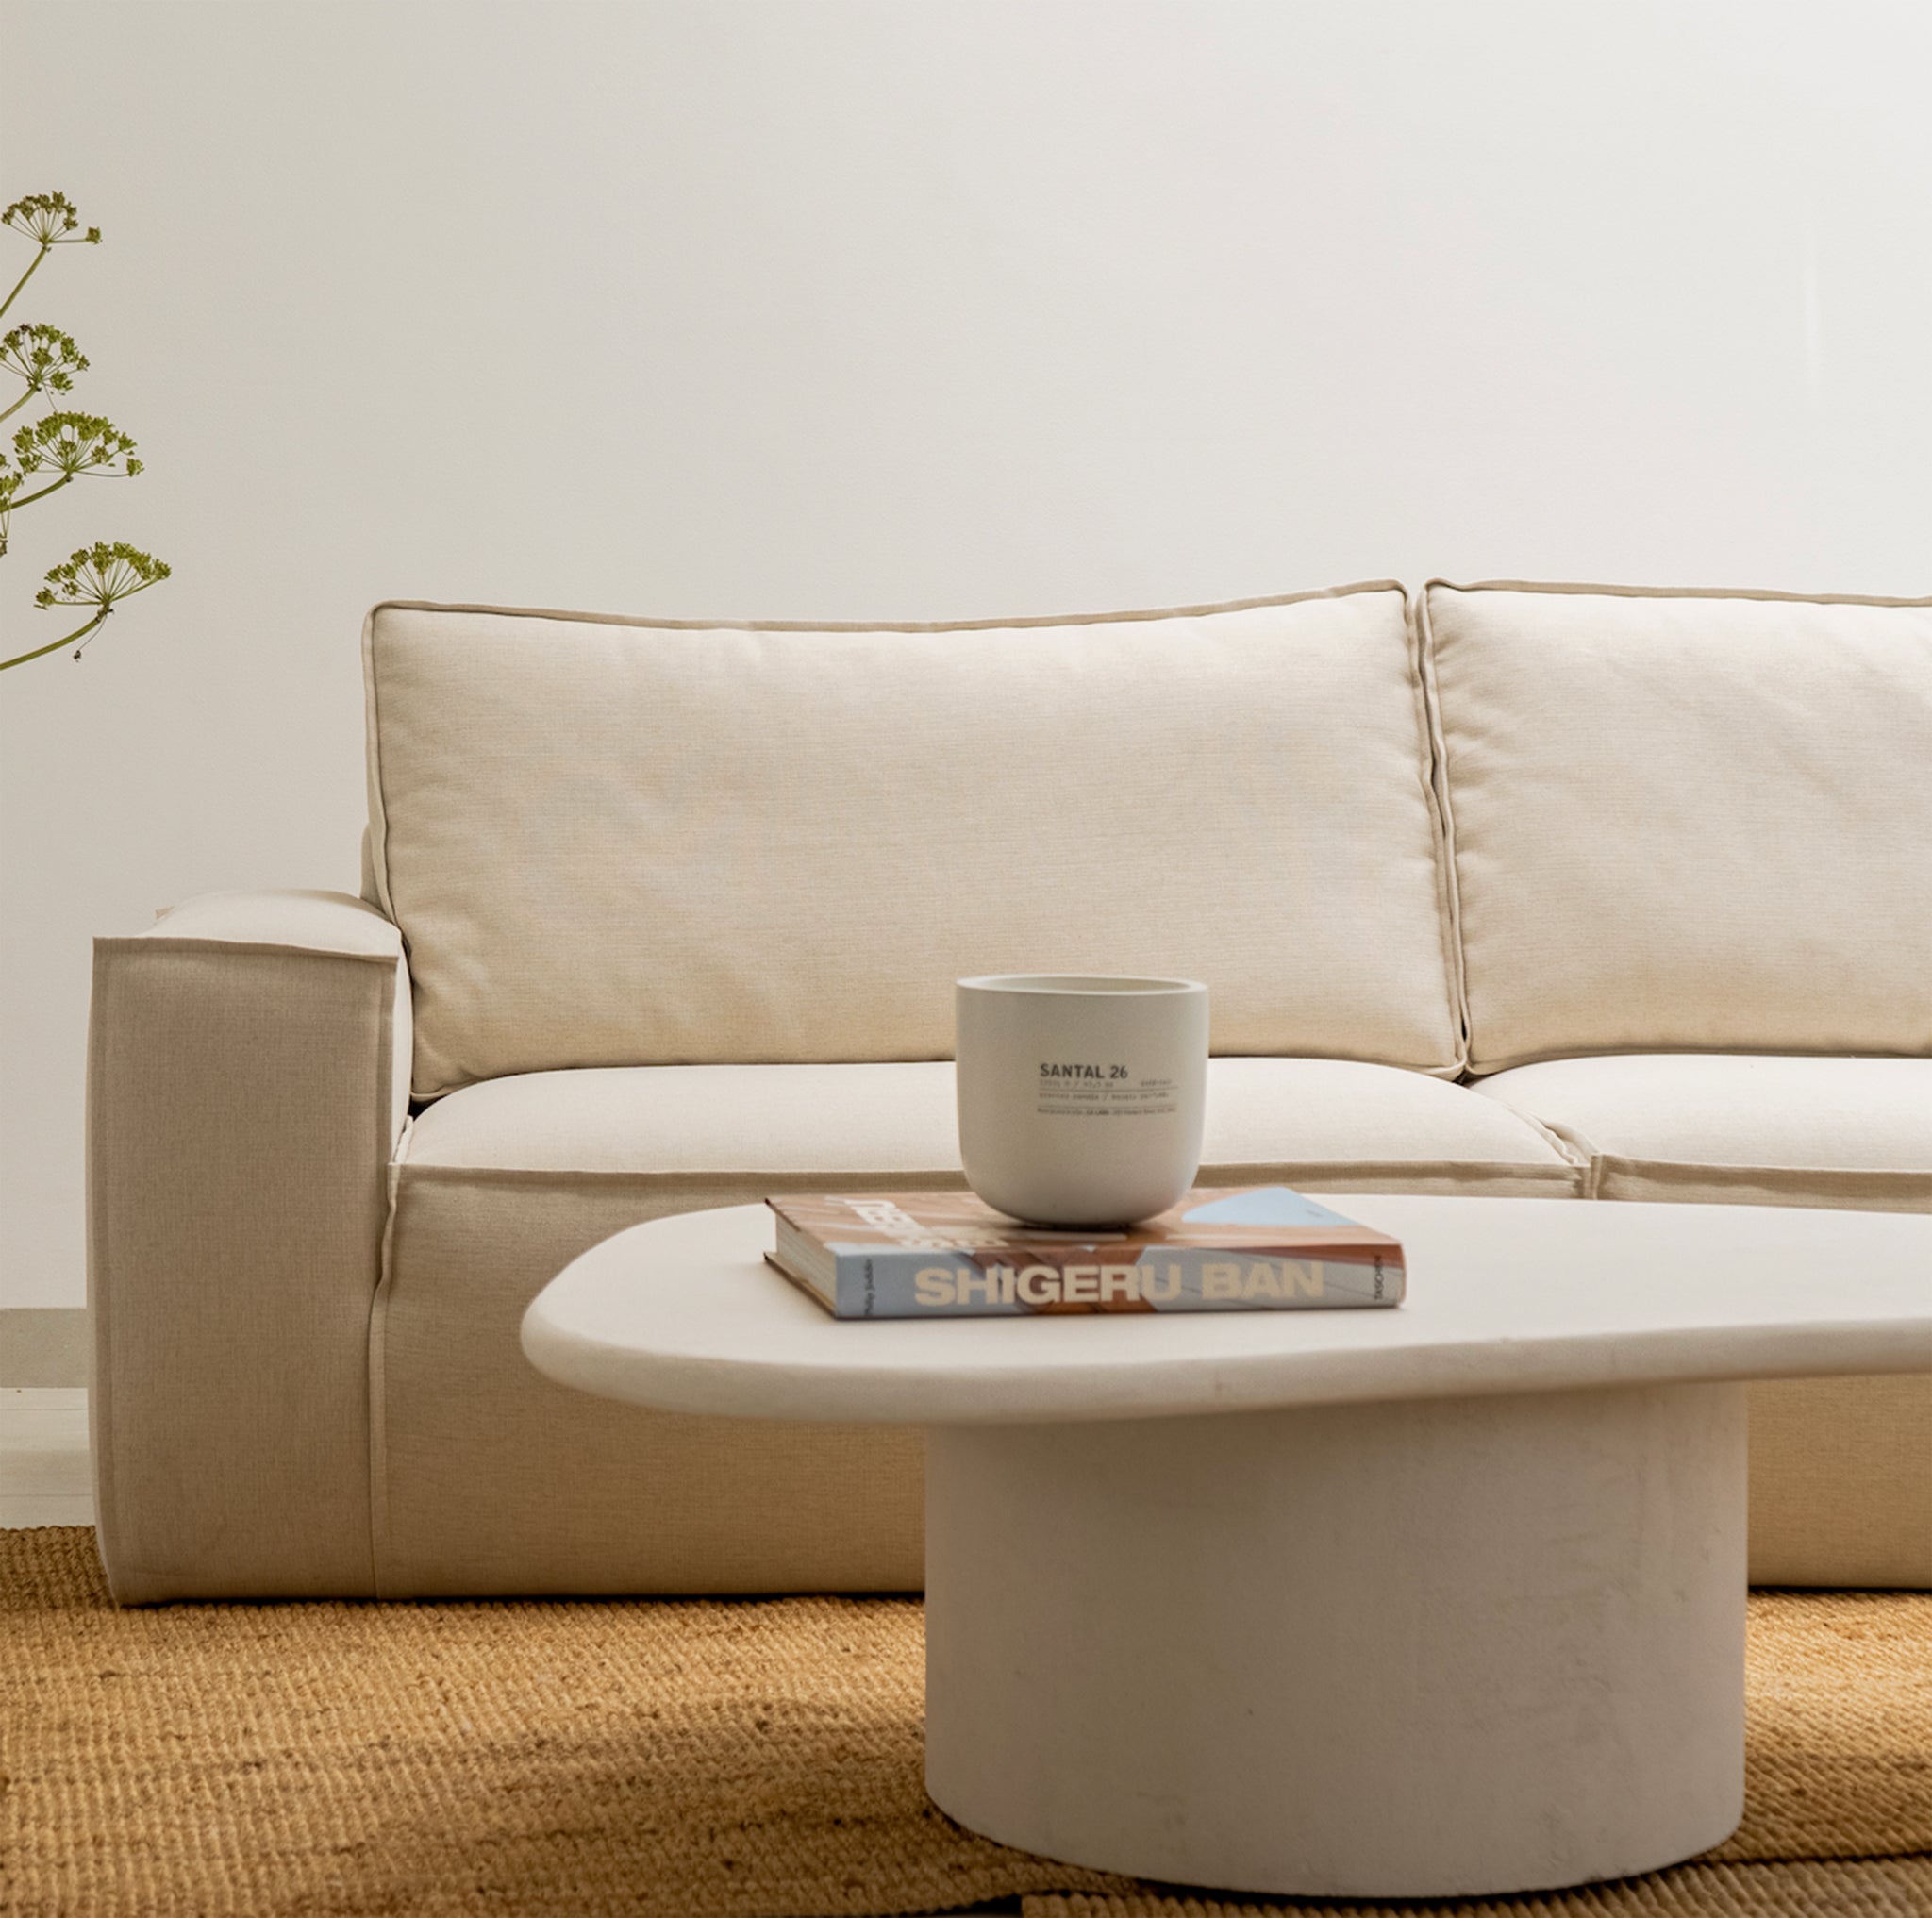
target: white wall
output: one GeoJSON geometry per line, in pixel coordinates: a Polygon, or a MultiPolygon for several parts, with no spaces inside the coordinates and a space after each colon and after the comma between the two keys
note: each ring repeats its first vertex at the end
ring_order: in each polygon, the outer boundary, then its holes
{"type": "MultiPolygon", "coordinates": [[[[362,802],[358,624],[378,596],[444,597],[682,615],[932,619],[1175,603],[1426,573],[1900,592],[1932,591],[1932,14],[1919,5],[1228,0],[820,0],[820,4],[92,4],[9,0],[0,24],[0,198],[61,187],[108,239],[53,257],[11,315],[65,325],[96,363],[77,399],[135,433],[151,472],[21,512],[0,582],[5,655],[55,631],[28,604],[43,567],[87,540],[125,537],[168,558],[176,577],[118,615],[80,666],[57,656],[0,676],[4,833],[4,1304],[78,1304],[87,942],[201,889],[354,883],[362,802]]],[[[7,284],[26,247],[0,233],[7,284]]]]}

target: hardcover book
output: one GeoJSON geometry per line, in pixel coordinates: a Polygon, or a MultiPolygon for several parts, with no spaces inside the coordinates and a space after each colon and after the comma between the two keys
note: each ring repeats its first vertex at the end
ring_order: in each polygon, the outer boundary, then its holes
{"type": "Polygon", "coordinates": [[[840,1319],[890,1319],[1082,1313],[1312,1309],[1400,1305],[1407,1276],[1400,1243],[1283,1187],[1196,1190],[1167,1212],[1120,1231],[1050,1229],[1021,1225],[966,1192],[769,1197],[775,1221],[774,1265],[840,1319]]]}

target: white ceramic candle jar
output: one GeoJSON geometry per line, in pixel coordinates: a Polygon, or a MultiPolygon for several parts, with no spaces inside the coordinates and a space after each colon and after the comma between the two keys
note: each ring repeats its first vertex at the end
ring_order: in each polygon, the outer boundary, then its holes
{"type": "Polygon", "coordinates": [[[1208,989],[1187,980],[1106,976],[1021,975],[964,978],[956,985],[958,1104],[960,1145],[967,1182],[989,1206],[1026,1222],[1061,1226],[1118,1226],[1146,1218],[1174,1204],[1192,1185],[1202,1149],[1208,1032],[1208,989]]]}

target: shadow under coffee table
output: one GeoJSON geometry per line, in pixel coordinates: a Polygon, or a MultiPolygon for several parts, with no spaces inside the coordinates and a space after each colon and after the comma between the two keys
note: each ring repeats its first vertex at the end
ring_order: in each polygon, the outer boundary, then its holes
{"type": "Polygon", "coordinates": [[[1163,1880],[1249,1892],[1386,1897],[1496,1893],[1636,1875],[1720,1843],[1741,1816],[1746,1477],[1744,1385],[1749,1378],[1932,1370],[1932,1217],[1754,1208],[1374,1196],[1341,1198],[1341,1209],[1406,1242],[1410,1298],[1396,1310],[836,1323],[762,1263],[770,1217],[759,1206],[661,1219],[621,1233],[574,1261],[529,1307],[522,1343],[540,1371],[589,1393],[680,1412],[927,1426],[926,1780],[935,1802],[974,1832],[1069,1862],[1163,1880]]]}

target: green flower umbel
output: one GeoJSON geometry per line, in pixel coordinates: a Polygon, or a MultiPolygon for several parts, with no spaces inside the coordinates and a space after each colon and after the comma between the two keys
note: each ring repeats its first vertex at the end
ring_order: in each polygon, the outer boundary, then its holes
{"type": "Polygon", "coordinates": [[[60,243],[100,243],[101,230],[94,226],[75,238],[79,224],[77,209],[60,192],[25,196],[8,207],[0,217],[0,222],[38,242],[43,247],[60,243]]]}
{"type": "Polygon", "coordinates": [[[0,455],[0,556],[6,553],[11,511],[44,498],[80,477],[136,477],[142,470],[142,462],[131,457],[137,442],[103,417],[58,410],[16,430],[11,470],[5,455],[0,455]],[[58,477],[24,494],[20,490],[29,475],[58,474],[58,477]]]}
{"type": "Polygon", "coordinates": [[[0,216],[1,224],[38,242],[35,256],[0,308],[2,316],[52,248],[61,244],[99,244],[102,231],[94,226],[80,232],[77,210],[62,192],[28,195],[9,205],[0,216]]]}
{"type": "Polygon", "coordinates": [[[13,442],[15,462],[22,474],[58,472],[61,478],[14,503],[23,506],[83,475],[135,477],[142,469],[142,462],[130,457],[137,442],[104,417],[56,410],[16,431],[13,442]]]}
{"type": "Polygon", "coordinates": [[[41,647],[0,662],[0,671],[74,643],[76,657],[120,602],[169,577],[170,566],[119,541],[76,550],[68,560],[49,570],[35,603],[42,610],[61,607],[92,608],[92,615],[83,625],[41,647]]]}
{"type": "MultiPolygon", "coordinates": [[[[0,557],[7,553],[11,511],[42,500],[82,477],[135,477],[142,472],[134,439],[104,417],[65,409],[64,401],[90,362],[70,335],[52,324],[17,324],[0,336],[0,370],[23,380],[25,390],[0,409],[2,422],[39,396],[52,410],[14,430],[9,451],[0,451],[0,557]]],[[[170,566],[125,543],[97,542],[49,571],[35,601],[40,609],[79,608],[90,614],[83,625],[51,642],[0,661],[0,671],[74,645],[75,659],[122,601],[169,577],[170,566]]],[[[34,243],[34,256],[0,308],[3,316],[42,260],[58,245],[99,243],[99,228],[81,228],[77,210],[62,192],[29,194],[0,210],[0,225],[34,243]]]]}
{"type": "Polygon", "coordinates": [[[87,371],[90,363],[70,335],[50,325],[39,323],[16,326],[0,337],[0,367],[25,380],[26,391],[0,414],[2,421],[41,392],[65,394],[73,389],[73,375],[87,371]]]}

